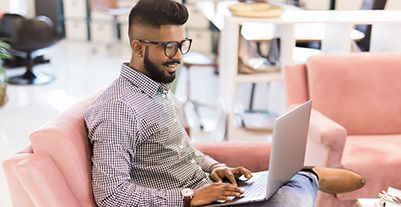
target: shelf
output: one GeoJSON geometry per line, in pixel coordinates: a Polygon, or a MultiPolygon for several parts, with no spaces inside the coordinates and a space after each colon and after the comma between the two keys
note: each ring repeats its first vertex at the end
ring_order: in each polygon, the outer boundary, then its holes
{"type": "MultiPolygon", "coordinates": [[[[269,41],[274,38],[278,30],[277,25],[270,23],[263,23],[247,22],[242,24],[242,28],[241,33],[246,40],[261,41],[269,41]]],[[[324,23],[309,23],[307,24],[298,24],[294,25],[295,33],[295,37],[298,42],[310,42],[323,40],[325,36],[326,26],[324,23]]],[[[354,40],[359,40],[365,37],[365,34],[355,29],[353,29],[350,34],[350,38],[354,40]]]]}
{"type": "MultiPolygon", "coordinates": [[[[282,73],[279,66],[274,66],[273,65],[272,70],[276,70],[276,72],[265,72],[267,73],[259,72],[261,73],[244,74],[238,73],[236,81],[241,83],[246,82],[268,82],[273,81],[282,80],[282,73]]],[[[293,51],[293,58],[295,62],[300,63],[305,63],[308,58],[312,56],[318,55],[323,53],[319,50],[315,49],[305,48],[295,47],[293,51]]]]}
{"type": "Polygon", "coordinates": [[[282,75],[280,71],[277,72],[265,73],[245,74],[238,74],[236,81],[240,83],[247,82],[268,82],[273,81],[282,80],[282,75]]]}
{"type": "Polygon", "coordinates": [[[328,11],[294,10],[289,11],[285,10],[281,16],[277,18],[272,18],[268,19],[264,18],[256,18],[236,17],[229,14],[227,15],[232,17],[232,21],[233,20],[240,24],[247,22],[262,23],[266,23],[268,22],[278,24],[291,24],[314,23],[320,23],[343,24],[372,24],[383,23],[387,24],[391,23],[400,24],[401,14],[399,11],[377,10],[366,10],[332,11],[328,11]]]}
{"type": "Polygon", "coordinates": [[[293,52],[293,54],[292,58],[295,64],[296,63],[306,63],[306,62],[309,57],[323,54],[323,52],[322,51],[318,49],[306,48],[298,47],[294,47],[293,52]]]}
{"type": "Polygon", "coordinates": [[[243,140],[250,141],[267,141],[271,142],[272,136],[272,131],[257,131],[247,130],[244,128],[236,126],[233,126],[231,130],[232,130],[231,133],[233,135],[228,138],[231,141],[239,141],[243,140]]]}

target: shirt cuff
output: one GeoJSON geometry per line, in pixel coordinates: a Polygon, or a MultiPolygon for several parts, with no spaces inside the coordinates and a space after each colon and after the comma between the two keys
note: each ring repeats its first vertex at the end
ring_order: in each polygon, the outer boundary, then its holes
{"type": "Polygon", "coordinates": [[[183,198],[181,194],[181,189],[172,189],[170,190],[162,190],[160,196],[164,198],[166,201],[166,206],[172,206],[183,207],[183,198]]]}
{"type": "Polygon", "coordinates": [[[215,168],[222,167],[226,167],[228,166],[224,163],[215,163],[217,164],[213,164],[210,168],[211,168],[210,171],[214,170],[215,168]]]}
{"type": "Polygon", "coordinates": [[[198,161],[198,163],[201,167],[203,171],[208,172],[210,173],[212,169],[212,166],[220,163],[218,162],[209,156],[205,155],[205,157],[204,155],[200,161],[198,161]]]}

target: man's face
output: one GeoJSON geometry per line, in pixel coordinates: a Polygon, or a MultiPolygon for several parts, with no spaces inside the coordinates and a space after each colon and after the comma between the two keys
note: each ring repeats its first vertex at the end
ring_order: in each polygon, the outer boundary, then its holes
{"type": "MultiPolygon", "coordinates": [[[[178,50],[176,54],[171,57],[167,57],[164,52],[164,47],[161,45],[153,44],[149,44],[143,43],[145,47],[145,51],[143,61],[143,65],[144,69],[148,76],[153,80],[157,82],[166,83],[171,83],[175,79],[175,75],[177,67],[180,63],[182,56],[181,52],[178,50]]],[[[172,41],[181,42],[184,38],[184,32],[182,26],[172,25],[167,25],[159,27],[161,29],[151,29],[155,30],[153,34],[148,36],[151,37],[146,40],[157,42],[167,42],[172,41]]]]}

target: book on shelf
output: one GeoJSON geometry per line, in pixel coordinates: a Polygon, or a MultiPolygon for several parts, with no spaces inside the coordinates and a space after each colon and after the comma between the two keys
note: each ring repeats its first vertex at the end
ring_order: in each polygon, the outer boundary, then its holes
{"type": "Polygon", "coordinates": [[[387,191],[383,191],[383,192],[379,194],[379,197],[384,204],[385,202],[385,206],[388,207],[401,207],[401,190],[391,187],[389,187],[387,191]]]}
{"type": "Polygon", "coordinates": [[[382,191],[382,192],[378,194],[378,198],[361,198],[357,199],[357,205],[360,207],[401,207],[401,190],[392,187],[388,187],[387,191],[382,191]]]}

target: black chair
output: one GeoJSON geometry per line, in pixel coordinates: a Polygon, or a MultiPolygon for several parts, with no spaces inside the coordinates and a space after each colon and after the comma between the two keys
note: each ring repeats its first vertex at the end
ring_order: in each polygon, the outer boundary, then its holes
{"type": "Polygon", "coordinates": [[[0,20],[0,38],[10,44],[11,48],[9,52],[13,55],[21,57],[24,59],[24,65],[26,66],[26,70],[24,74],[7,78],[7,83],[19,85],[33,85],[49,83],[50,81],[55,80],[53,76],[41,73],[37,71],[33,71],[34,59],[38,56],[37,51],[48,47],[60,40],[60,36],[50,19],[44,16],[39,16],[32,19],[28,19],[16,14],[5,14],[0,20]]]}

